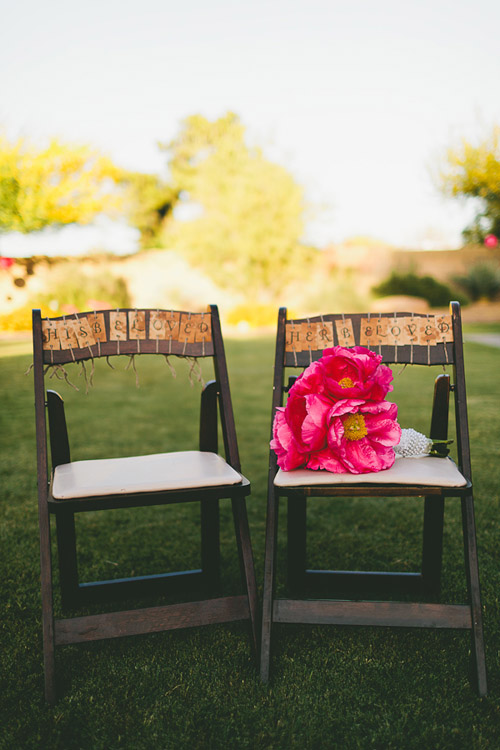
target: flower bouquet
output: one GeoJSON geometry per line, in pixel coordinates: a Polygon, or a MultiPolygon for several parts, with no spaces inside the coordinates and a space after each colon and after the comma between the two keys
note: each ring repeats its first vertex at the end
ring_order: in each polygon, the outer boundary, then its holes
{"type": "Polygon", "coordinates": [[[271,448],[276,452],[279,466],[286,471],[299,468],[322,469],[335,473],[349,473],[358,474],[384,470],[392,467],[396,456],[394,448],[400,441],[402,431],[397,421],[397,405],[385,400],[387,393],[392,390],[393,373],[388,366],[381,364],[382,357],[363,347],[358,346],[350,348],[336,346],[325,350],[322,357],[306,369],[291,388],[286,406],[278,408],[274,421],[271,448]]]}

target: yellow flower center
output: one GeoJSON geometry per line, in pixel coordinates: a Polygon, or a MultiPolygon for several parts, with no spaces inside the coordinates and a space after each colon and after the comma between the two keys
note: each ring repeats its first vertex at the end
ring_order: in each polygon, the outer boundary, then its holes
{"type": "Polygon", "coordinates": [[[366,436],[368,433],[364,417],[360,414],[350,414],[343,421],[344,431],[344,435],[347,440],[354,441],[359,440],[366,436]]]}
{"type": "Polygon", "coordinates": [[[338,384],[344,389],[345,388],[350,388],[354,387],[354,383],[350,378],[346,377],[342,379],[341,379],[338,384]]]}

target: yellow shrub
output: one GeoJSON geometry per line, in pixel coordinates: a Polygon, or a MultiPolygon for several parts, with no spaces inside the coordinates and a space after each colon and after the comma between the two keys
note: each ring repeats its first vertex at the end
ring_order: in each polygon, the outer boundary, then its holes
{"type": "MultiPolygon", "coordinates": [[[[30,331],[32,327],[32,308],[28,304],[7,314],[0,315],[0,332],[30,331]]],[[[54,317],[64,314],[60,311],[43,306],[41,308],[42,317],[54,317]]]]}
{"type": "MultiPolygon", "coordinates": [[[[228,325],[237,326],[245,323],[249,328],[276,327],[278,312],[278,306],[273,304],[251,304],[247,303],[236,306],[226,315],[226,321],[228,325]]],[[[293,312],[288,309],[288,317],[293,317],[293,312]]]]}

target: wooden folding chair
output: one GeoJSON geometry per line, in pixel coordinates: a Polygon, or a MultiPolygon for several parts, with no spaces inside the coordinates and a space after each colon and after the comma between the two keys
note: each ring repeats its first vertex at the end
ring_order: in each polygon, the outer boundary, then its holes
{"type": "Polygon", "coordinates": [[[383,362],[428,366],[453,366],[453,385],[448,374],[441,374],[436,379],[429,437],[435,440],[447,440],[449,395],[454,395],[457,440],[458,468],[450,458],[399,458],[391,469],[369,474],[339,474],[301,469],[286,472],[278,469],[275,451],[270,452],[261,653],[261,679],[269,680],[272,629],[275,623],[299,623],[467,629],[472,635],[472,653],[479,695],[486,695],[487,688],[471,473],[461,322],[459,303],[451,302],[451,316],[424,315],[415,313],[332,315],[288,321],[286,308],[280,308],[276,344],[272,421],[295,377],[285,386],[285,368],[304,368],[320,357],[325,347],[363,345],[382,355],[383,362]],[[308,570],[306,564],[306,499],[332,497],[424,497],[424,517],[422,567],[419,573],[308,570]],[[449,604],[401,601],[380,601],[379,597],[403,593],[421,599],[423,594],[439,595],[442,553],[444,500],[449,497],[461,498],[468,604],[449,604]],[[292,598],[277,598],[275,593],[278,508],[280,496],[288,498],[288,589],[292,598]],[[305,599],[308,594],[326,591],[331,598],[305,599]]]}
{"type": "Polygon", "coordinates": [[[56,695],[55,668],[55,646],[216,623],[250,620],[253,649],[257,647],[257,602],[255,576],[245,500],[250,491],[250,483],[240,472],[240,463],[224,349],[217,307],[212,305],[205,314],[154,310],[125,310],[92,312],[43,320],[39,310],[33,310],[34,365],[44,658],[46,700],[54,702],[56,695]],[[44,372],[56,367],[60,376],[68,363],[118,355],[140,354],[192,357],[213,359],[215,378],[204,387],[201,397],[199,450],[120,458],[71,461],[63,401],[57,393],[45,390],[44,372]],[[199,501],[201,510],[201,569],[150,576],[80,584],[78,577],[74,514],[90,511],[199,501]],[[198,590],[213,597],[175,604],[54,620],[50,526],[50,516],[55,515],[62,606],[75,608],[95,602],[157,594],[175,594],[179,599],[198,590]],[[219,577],[219,501],[222,497],[231,499],[238,553],[245,594],[215,598],[219,577]],[[226,459],[218,455],[218,403],[226,459]],[[49,473],[46,430],[46,407],[48,412],[52,467],[49,473]]]}

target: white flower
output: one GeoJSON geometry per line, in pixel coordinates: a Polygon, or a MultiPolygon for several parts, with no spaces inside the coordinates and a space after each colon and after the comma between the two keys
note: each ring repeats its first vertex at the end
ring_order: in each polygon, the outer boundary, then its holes
{"type": "Polygon", "coordinates": [[[407,458],[424,456],[429,454],[433,445],[433,441],[425,436],[425,435],[411,428],[402,429],[401,439],[398,445],[393,448],[397,456],[405,457],[407,458]]]}

